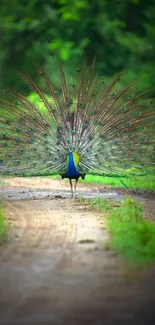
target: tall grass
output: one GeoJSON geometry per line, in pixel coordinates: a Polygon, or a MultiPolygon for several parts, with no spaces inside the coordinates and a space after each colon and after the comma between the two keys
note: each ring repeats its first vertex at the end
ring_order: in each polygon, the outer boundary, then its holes
{"type": "Polygon", "coordinates": [[[113,249],[117,253],[123,256],[128,260],[133,262],[139,266],[145,266],[155,262],[155,224],[150,221],[144,219],[143,214],[143,208],[142,204],[127,196],[125,201],[120,203],[120,206],[112,206],[115,204],[109,201],[100,198],[94,199],[90,199],[84,200],[92,207],[100,211],[106,212],[106,225],[110,235],[109,247],[113,249]]]}

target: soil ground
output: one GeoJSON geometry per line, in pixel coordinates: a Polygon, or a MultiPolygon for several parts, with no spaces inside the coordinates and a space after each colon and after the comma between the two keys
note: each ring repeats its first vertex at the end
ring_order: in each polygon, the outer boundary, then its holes
{"type": "MultiPolygon", "coordinates": [[[[155,325],[155,265],[147,270],[138,273],[122,259],[107,248],[108,235],[105,226],[105,220],[103,214],[95,212],[75,199],[69,199],[70,192],[68,184],[61,181],[38,178],[39,179],[5,179],[5,183],[1,187],[1,198],[4,202],[6,214],[10,225],[9,240],[0,249],[0,324],[5,325],[19,324],[23,325],[27,324],[76,325],[155,325]]],[[[118,201],[124,198],[126,191],[106,188],[102,186],[79,184],[77,191],[79,196],[94,197],[100,195],[106,198],[118,201]]],[[[152,194],[138,192],[134,194],[136,198],[144,202],[145,206],[145,217],[150,218],[154,221],[155,202],[152,194]]]]}

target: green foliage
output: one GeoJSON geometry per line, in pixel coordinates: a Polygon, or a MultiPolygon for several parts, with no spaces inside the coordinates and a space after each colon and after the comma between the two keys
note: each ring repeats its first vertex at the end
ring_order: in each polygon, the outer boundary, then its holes
{"type": "MultiPolygon", "coordinates": [[[[151,175],[147,175],[149,176],[134,177],[136,176],[133,177],[122,179],[123,181],[129,189],[137,189],[146,190],[155,191],[155,176],[151,175]]],[[[120,182],[121,178],[110,177],[94,176],[88,174],[87,176],[86,174],[85,180],[78,179],[80,183],[93,184],[103,184],[103,185],[112,187],[117,188],[124,188],[123,184],[120,182]]],[[[61,178],[60,175],[54,175],[56,176],[52,176],[52,180],[53,179],[59,179],[61,178]]],[[[66,180],[62,180],[68,182],[67,178],[66,180]]],[[[51,178],[51,177],[50,175],[49,178],[51,178]]]]}
{"type": "Polygon", "coordinates": [[[92,0],[91,2],[87,0],[59,0],[55,1],[43,0],[34,0],[28,1],[22,0],[13,0],[10,2],[2,0],[0,13],[1,29],[0,57],[1,75],[1,84],[10,85],[14,84],[20,87],[21,83],[14,72],[15,67],[28,73],[32,71],[32,63],[40,63],[50,69],[51,65],[51,55],[57,52],[64,61],[69,60],[70,70],[74,64],[80,64],[82,56],[87,53],[89,63],[96,52],[100,74],[108,76],[112,76],[122,69],[126,71],[124,82],[128,82],[134,79],[138,79],[139,83],[139,88],[143,89],[151,86],[155,78],[155,69],[152,68],[155,62],[155,44],[154,40],[155,34],[155,28],[154,21],[155,11],[154,0],[148,2],[143,0],[122,1],[113,6],[112,0],[92,0]]]}
{"type": "Polygon", "coordinates": [[[106,200],[103,199],[103,198],[97,197],[99,198],[89,199],[80,199],[87,203],[89,203],[89,205],[99,211],[107,212],[108,211],[112,208],[112,205],[110,201],[106,200]]]}
{"type": "MultiPolygon", "coordinates": [[[[130,178],[127,178],[121,180],[126,184],[126,186],[130,189],[135,189],[148,190],[155,191],[155,176],[151,175],[147,175],[149,176],[134,177],[136,176],[130,176],[130,178]]],[[[114,187],[123,187],[123,184],[120,182],[121,178],[108,177],[94,176],[90,175],[86,175],[84,182],[92,184],[94,183],[99,184],[108,185],[114,187]]]]}
{"type": "Polygon", "coordinates": [[[0,205],[0,244],[1,244],[5,241],[7,237],[8,229],[7,223],[4,215],[4,212],[3,207],[1,202],[0,205]]]}
{"type": "Polygon", "coordinates": [[[123,256],[127,259],[131,261],[140,266],[145,266],[154,262],[155,260],[155,226],[152,222],[148,221],[143,218],[143,206],[132,198],[127,196],[125,201],[124,201],[118,206],[113,208],[114,204],[106,200],[106,201],[100,198],[91,200],[91,199],[85,201],[98,210],[103,211],[108,211],[106,220],[107,228],[111,237],[110,246],[113,249],[119,254],[123,256]]]}

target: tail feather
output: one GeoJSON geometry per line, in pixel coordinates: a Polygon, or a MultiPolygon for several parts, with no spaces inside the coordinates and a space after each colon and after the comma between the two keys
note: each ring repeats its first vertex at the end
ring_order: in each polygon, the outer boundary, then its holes
{"type": "Polygon", "coordinates": [[[1,129],[0,134],[0,146],[2,151],[1,168],[1,173],[6,174],[29,175],[40,175],[59,174],[63,175],[67,170],[68,166],[67,157],[69,153],[75,151],[81,157],[77,169],[82,176],[88,173],[96,175],[113,175],[124,176],[129,175],[131,170],[135,174],[139,175],[145,172],[154,172],[155,156],[155,114],[154,101],[146,99],[147,92],[130,96],[130,90],[134,91],[135,84],[132,83],[122,89],[120,82],[121,74],[117,75],[108,86],[101,78],[94,74],[95,66],[95,58],[89,71],[88,72],[85,59],[81,70],[75,71],[78,75],[74,81],[66,75],[61,62],[59,62],[59,72],[56,83],[42,67],[36,66],[41,78],[41,84],[38,85],[31,77],[25,74],[21,74],[24,81],[37,94],[37,102],[34,102],[29,98],[15,90],[5,89],[5,98],[0,100],[1,109],[0,124],[1,129]]]}

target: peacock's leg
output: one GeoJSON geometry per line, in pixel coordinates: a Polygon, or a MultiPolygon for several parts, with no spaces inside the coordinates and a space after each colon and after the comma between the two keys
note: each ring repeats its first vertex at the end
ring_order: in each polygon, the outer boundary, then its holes
{"type": "Polygon", "coordinates": [[[74,191],[74,195],[76,198],[76,189],[78,180],[76,178],[75,182],[74,191]]]}
{"type": "Polygon", "coordinates": [[[73,188],[72,181],[73,180],[69,179],[71,190],[71,198],[73,198],[73,188]]]}

